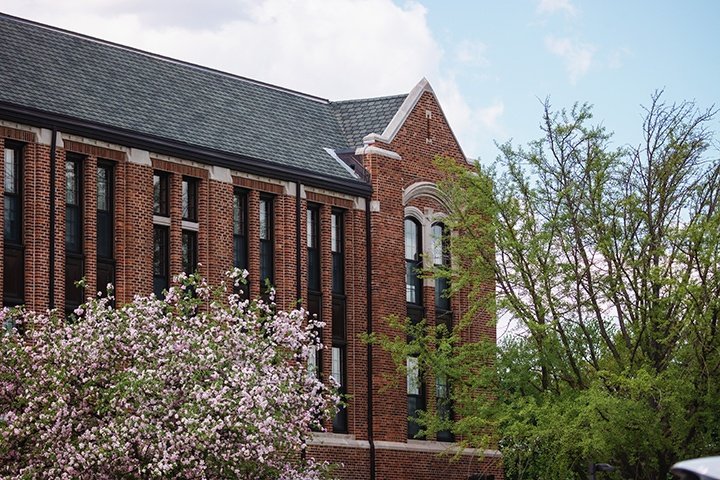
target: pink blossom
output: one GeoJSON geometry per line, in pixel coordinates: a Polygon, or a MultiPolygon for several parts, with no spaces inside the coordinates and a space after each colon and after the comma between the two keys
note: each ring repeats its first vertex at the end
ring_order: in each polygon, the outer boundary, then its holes
{"type": "MultiPolygon", "coordinates": [[[[335,391],[307,374],[306,359],[321,346],[316,333],[321,325],[303,310],[286,312],[260,301],[241,301],[237,295],[211,288],[201,277],[178,275],[179,287],[170,289],[164,301],[138,296],[130,304],[113,309],[107,298],[92,298],[77,311],[83,316],[71,324],[56,313],[38,314],[17,309],[0,311],[0,320],[7,325],[0,333],[0,468],[0,478],[247,478],[320,479],[326,476],[328,466],[300,456],[312,427],[332,414],[338,399],[335,391]]],[[[242,281],[247,273],[240,271],[230,275],[232,281],[242,281]]]]}

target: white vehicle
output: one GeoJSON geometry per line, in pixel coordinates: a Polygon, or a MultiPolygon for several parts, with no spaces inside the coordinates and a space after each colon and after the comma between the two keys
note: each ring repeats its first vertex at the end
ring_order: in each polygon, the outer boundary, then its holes
{"type": "Polygon", "coordinates": [[[720,480],[720,456],[714,456],[687,460],[676,463],[671,469],[671,473],[679,480],[720,480]]]}

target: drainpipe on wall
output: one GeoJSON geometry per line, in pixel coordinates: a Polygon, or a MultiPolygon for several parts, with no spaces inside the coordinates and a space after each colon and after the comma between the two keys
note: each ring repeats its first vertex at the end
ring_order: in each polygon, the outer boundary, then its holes
{"type": "MultiPolygon", "coordinates": [[[[301,295],[302,292],[301,287],[301,213],[301,194],[302,184],[299,182],[296,183],[296,296],[295,300],[297,308],[302,306],[301,295]]],[[[307,455],[307,447],[303,447],[301,451],[301,459],[304,461],[307,455]]]]}
{"type": "Polygon", "coordinates": [[[302,279],[301,274],[301,214],[302,210],[301,205],[301,195],[302,185],[299,181],[296,185],[296,298],[295,300],[298,307],[302,306],[301,293],[302,295],[301,283],[302,279]]]}
{"type": "MultiPolygon", "coordinates": [[[[375,480],[376,476],[376,457],[375,446],[373,436],[373,378],[372,344],[367,343],[367,424],[370,459],[370,480],[375,480]]],[[[366,249],[366,274],[367,288],[366,299],[367,305],[366,309],[367,313],[367,335],[369,336],[373,334],[372,317],[372,267],[371,224],[371,196],[365,198],[366,203],[365,207],[366,249]]]]}
{"type": "Polygon", "coordinates": [[[55,220],[56,222],[55,213],[56,179],[55,180],[56,170],[57,129],[53,126],[52,131],[50,158],[50,204],[49,227],[50,236],[49,249],[49,298],[49,310],[55,309],[55,298],[54,294],[55,282],[55,220]]]}

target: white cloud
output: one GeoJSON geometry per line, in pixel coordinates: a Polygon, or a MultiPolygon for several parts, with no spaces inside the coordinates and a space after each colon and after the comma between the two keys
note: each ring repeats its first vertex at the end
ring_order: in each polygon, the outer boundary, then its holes
{"type": "MultiPolygon", "coordinates": [[[[398,3],[388,0],[207,0],[201,2],[178,2],[174,0],[63,0],[2,0],[4,12],[137,48],[334,100],[389,95],[408,92],[423,76],[429,78],[439,96],[445,112],[468,155],[475,154],[469,147],[476,141],[479,126],[492,127],[493,122],[487,111],[469,106],[451,73],[444,72],[440,67],[444,54],[428,25],[426,7],[412,1],[398,3]]],[[[485,67],[485,44],[466,41],[454,52],[452,60],[485,67]]]]}
{"type": "Polygon", "coordinates": [[[69,0],[62,2],[51,0],[34,0],[28,5],[25,0],[6,0],[2,8],[7,12],[141,49],[211,67],[328,98],[341,98],[395,94],[408,91],[421,78],[437,71],[442,53],[427,24],[425,7],[417,3],[397,5],[390,0],[337,0],[330,3],[323,0],[207,0],[203,2],[188,2],[125,0],[69,0]]]}
{"type": "Polygon", "coordinates": [[[454,60],[460,64],[473,66],[484,67],[489,66],[489,62],[486,57],[487,45],[483,42],[479,41],[463,40],[457,46],[455,51],[454,60]]]}
{"type": "Polygon", "coordinates": [[[571,84],[575,84],[579,78],[585,75],[590,68],[593,62],[593,57],[596,49],[593,45],[579,43],[567,38],[559,38],[550,36],[545,38],[545,47],[552,53],[560,57],[564,60],[566,68],[568,72],[571,84]]]}
{"type": "Polygon", "coordinates": [[[570,0],[539,0],[537,11],[541,13],[554,13],[560,11],[564,12],[570,16],[574,16],[577,12],[576,7],[572,4],[570,0]]]}
{"type": "MultiPolygon", "coordinates": [[[[482,105],[469,105],[459,88],[457,83],[452,76],[435,79],[430,79],[444,111],[447,116],[453,130],[458,137],[465,154],[470,158],[476,157],[482,152],[483,156],[491,156],[496,150],[493,144],[495,138],[508,136],[502,121],[505,110],[504,102],[497,99],[492,100],[490,104],[482,105]]],[[[483,158],[483,161],[491,161],[495,158],[483,158]]]]}
{"type": "Polygon", "coordinates": [[[632,56],[632,52],[629,48],[625,47],[621,47],[611,52],[607,57],[607,67],[611,69],[617,69],[621,68],[624,64],[626,59],[632,56]]]}

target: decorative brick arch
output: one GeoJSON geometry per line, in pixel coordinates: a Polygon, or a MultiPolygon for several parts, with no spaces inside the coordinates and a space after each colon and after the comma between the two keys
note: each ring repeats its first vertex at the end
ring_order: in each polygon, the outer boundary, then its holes
{"type": "Polygon", "coordinates": [[[407,207],[413,199],[420,197],[430,197],[441,205],[446,212],[450,210],[448,200],[444,193],[440,191],[435,183],[424,181],[417,182],[409,186],[403,190],[403,205],[407,207]]]}

